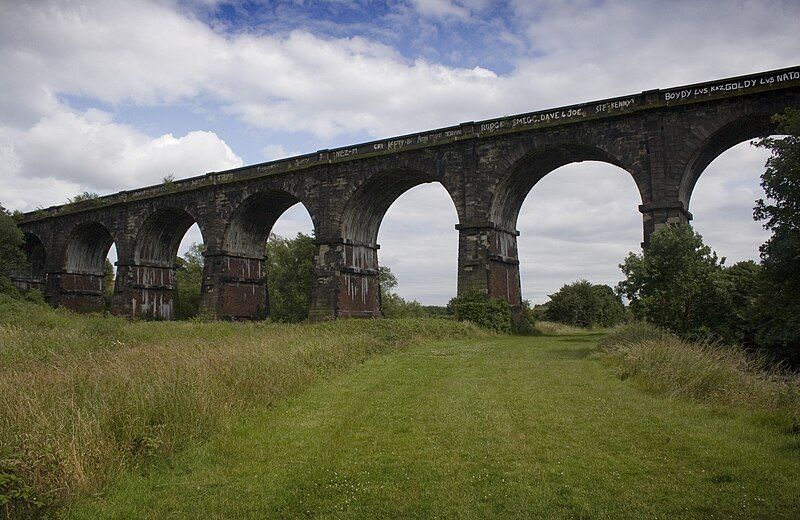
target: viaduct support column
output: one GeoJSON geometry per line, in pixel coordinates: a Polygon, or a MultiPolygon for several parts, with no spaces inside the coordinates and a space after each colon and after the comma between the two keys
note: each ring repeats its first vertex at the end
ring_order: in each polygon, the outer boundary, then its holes
{"type": "Polygon", "coordinates": [[[105,310],[105,300],[103,288],[104,274],[83,273],[59,271],[48,273],[46,287],[46,292],[51,305],[58,307],[64,307],[74,311],[85,313],[92,312],[101,312],[105,310]]]}
{"type": "Polygon", "coordinates": [[[653,233],[660,228],[668,224],[672,224],[683,223],[688,224],[692,217],[691,213],[687,210],[683,202],[676,200],[671,201],[646,203],[639,206],[639,210],[643,215],[644,239],[643,246],[649,244],[650,238],[653,233]]]}
{"type": "Polygon", "coordinates": [[[175,284],[175,265],[166,265],[125,262],[118,262],[116,289],[112,311],[116,314],[124,315],[133,318],[157,319],[170,320],[175,318],[174,300],[175,284]]]}
{"type": "Polygon", "coordinates": [[[19,290],[23,292],[27,292],[33,290],[39,290],[44,295],[46,291],[46,281],[44,276],[36,276],[29,273],[21,272],[17,272],[10,275],[9,277],[14,286],[19,290]]]}
{"type": "Polygon", "coordinates": [[[239,320],[255,320],[265,318],[268,314],[268,298],[264,264],[265,260],[263,256],[259,257],[240,255],[222,251],[204,253],[204,268],[201,292],[201,313],[218,319],[239,320]]]}
{"type": "Polygon", "coordinates": [[[458,284],[458,295],[463,295],[472,290],[476,290],[489,297],[505,299],[512,307],[516,315],[521,309],[521,293],[517,244],[518,231],[503,229],[490,222],[472,224],[459,224],[455,226],[459,231],[458,284]]]}
{"type": "Polygon", "coordinates": [[[382,317],[377,252],[380,247],[376,244],[358,243],[344,239],[326,241],[318,241],[312,286],[312,298],[309,318],[316,321],[346,317],[376,318],[382,317]]]}

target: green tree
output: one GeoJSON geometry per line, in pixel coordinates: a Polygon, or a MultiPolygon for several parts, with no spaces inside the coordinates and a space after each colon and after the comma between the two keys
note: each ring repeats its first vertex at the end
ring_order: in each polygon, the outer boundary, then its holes
{"type": "Polygon", "coordinates": [[[381,265],[378,269],[378,273],[380,289],[382,295],[390,293],[398,284],[398,280],[389,267],[381,265]]]}
{"type": "Polygon", "coordinates": [[[399,284],[396,277],[388,266],[379,266],[379,280],[381,295],[381,310],[385,318],[403,318],[426,317],[430,315],[428,311],[417,301],[413,300],[406,300],[392,290],[399,284]]]}
{"type": "Polygon", "coordinates": [[[292,239],[271,234],[266,247],[266,273],[268,286],[269,306],[269,315],[272,320],[284,322],[298,322],[307,319],[310,305],[314,259],[316,248],[313,237],[299,232],[296,237],[292,239]]]}
{"type": "Polygon", "coordinates": [[[425,316],[432,317],[445,317],[450,316],[450,312],[446,306],[436,305],[421,305],[425,316]]]}
{"type": "Polygon", "coordinates": [[[17,225],[11,213],[10,213],[0,204],[0,278],[7,278],[15,271],[24,268],[26,260],[22,247],[24,246],[25,240],[24,235],[17,225]]]}
{"type": "Polygon", "coordinates": [[[557,292],[551,295],[544,315],[550,320],[582,327],[599,326],[612,326],[624,320],[625,311],[620,297],[615,294],[612,288],[606,285],[594,285],[585,280],[580,280],[571,284],[566,284],[557,292]]]}
{"type": "Polygon", "coordinates": [[[759,345],[795,362],[800,362],[800,267],[800,185],[800,111],[787,109],[785,113],[774,117],[780,133],[788,135],[781,138],[765,138],[756,142],[756,146],[772,151],[760,181],[767,198],[756,201],[754,219],[764,221],[764,227],[772,232],[771,238],[760,247],[763,270],[763,294],[759,304],[757,341],[759,345]]]}
{"type": "Polygon", "coordinates": [[[725,311],[721,280],[721,264],[716,254],[703,243],[702,237],[686,224],[663,226],[651,235],[650,243],[639,256],[631,252],[620,267],[627,278],[618,284],[617,290],[629,300],[634,316],[670,330],[685,337],[709,334],[724,320],[725,311]]]}
{"type": "Polygon", "coordinates": [[[176,284],[174,304],[176,319],[186,319],[198,316],[200,309],[201,289],[204,260],[203,254],[204,244],[193,243],[183,257],[178,259],[178,267],[176,271],[176,284]]]}
{"type": "Polygon", "coordinates": [[[761,281],[762,271],[761,266],[752,260],[739,262],[721,271],[721,293],[724,299],[722,306],[724,313],[722,322],[718,324],[714,332],[722,338],[736,344],[751,348],[755,346],[756,328],[756,317],[759,295],[763,285],[761,281]]]}

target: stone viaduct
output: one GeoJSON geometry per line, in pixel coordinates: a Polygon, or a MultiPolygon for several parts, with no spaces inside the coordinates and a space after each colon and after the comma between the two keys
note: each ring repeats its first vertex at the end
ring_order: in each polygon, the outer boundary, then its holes
{"type": "Polygon", "coordinates": [[[201,310],[221,319],[258,319],[269,314],[264,267],[265,242],[275,221],[293,204],[303,203],[313,221],[317,246],[310,314],[312,319],[381,316],[376,237],[384,215],[392,203],[407,190],[421,183],[440,182],[450,194],[458,215],[458,293],[476,289],[519,306],[521,300],[516,223],[522,203],[533,186],[552,170],[576,161],[602,161],[619,166],[630,174],[640,193],[644,244],[654,230],[668,223],[689,222],[692,188],[709,163],[726,149],[741,142],[776,132],[770,117],[788,107],[800,108],[800,67],[785,69],[483,121],[329,150],[109,195],[79,203],[52,207],[25,214],[21,226],[26,235],[30,270],[15,280],[19,286],[41,288],[50,304],[85,311],[103,309],[103,265],[112,243],[117,245],[118,260],[112,312],[127,316],[172,319],[177,246],[190,226],[197,222],[206,247],[201,310]]]}

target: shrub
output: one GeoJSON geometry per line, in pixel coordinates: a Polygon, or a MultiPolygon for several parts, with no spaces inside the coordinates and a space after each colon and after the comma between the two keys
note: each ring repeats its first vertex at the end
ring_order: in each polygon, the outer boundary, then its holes
{"type": "Polygon", "coordinates": [[[0,510],[5,512],[4,518],[25,517],[38,517],[46,503],[38,496],[31,487],[18,473],[11,461],[0,458],[0,510]]]}
{"type": "Polygon", "coordinates": [[[98,206],[102,204],[97,193],[85,191],[71,198],[68,198],[67,204],[74,205],[84,204],[88,206],[98,206]]]}
{"type": "Polygon", "coordinates": [[[535,327],[536,320],[534,311],[531,307],[531,303],[527,300],[522,301],[522,307],[519,318],[512,323],[512,333],[516,335],[530,336],[539,334],[539,331],[535,327]]]}
{"type": "Polygon", "coordinates": [[[511,333],[513,318],[510,305],[504,300],[489,298],[479,291],[473,290],[462,296],[452,299],[449,305],[453,309],[457,320],[462,321],[471,321],[482,328],[498,332],[511,333]]]}
{"type": "Polygon", "coordinates": [[[616,296],[611,288],[605,285],[594,285],[585,280],[581,280],[571,284],[566,284],[557,292],[551,295],[545,312],[547,319],[558,322],[583,327],[601,326],[605,327],[612,326],[624,320],[625,310],[620,298],[616,296]]]}

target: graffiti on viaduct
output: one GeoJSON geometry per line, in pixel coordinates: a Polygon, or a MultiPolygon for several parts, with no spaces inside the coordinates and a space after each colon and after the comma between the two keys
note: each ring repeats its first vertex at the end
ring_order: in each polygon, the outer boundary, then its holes
{"type": "Polygon", "coordinates": [[[392,203],[407,190],[422,183],[440,182],[452,198],[458,217],[458,293],[474,289],[520,306],[521,298],[516,224],[522,203],[531,188],[548,173],[568,163],[591,160],[610,163],[628,171],[640,194],[644,244],[655,229],[668,223],[689,222],[692,189],[708,164],[726,149],[741,142],[775,132],[770,117],[788,107],[800,108],[800,67],[779,70],[491,120],[466,124],[304,155],[105,196],[93,200],[48,208],[25,214],[21,226],[26,235],[29,271],[15,278],[20,287],[41,288],[50,304],[88,312],[103,308],[103,266],[110,247],[116,243],[118,259],[112,311],[123,316],[173,318],[176,258],[180,241],[190,226],[198,224],[206,247],[201,297],[201,310],[220,319],[256,319],[268,315],[264,260],[265,243],[276,220],[290,207],[299,203],[306,208],[315,227],[316,250],[310,318],[380,317],[377,234],[383,217],[392,203]]]}

